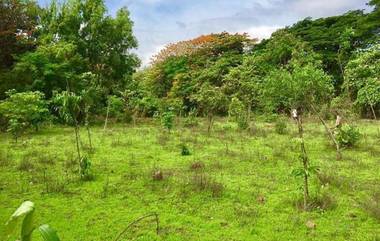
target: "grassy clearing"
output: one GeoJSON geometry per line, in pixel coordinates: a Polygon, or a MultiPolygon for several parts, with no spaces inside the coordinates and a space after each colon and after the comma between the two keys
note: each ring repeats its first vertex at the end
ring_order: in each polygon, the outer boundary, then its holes
{"type": "MultiPolygon", "coordinates": [[[[292,170],[300,166],[298,144],[293,140],[297,135],[294,123],[288,122],[287,132],[281,135],[276,133],[274,124],[260,122],[248,131],[239,131],[235,125],[218,119],[211,136],[207,136],[205,123],[199,127],[175,129],[169,134],[151,120],[135,126],[125,125],[111,125],[105,133],[101,127],[93,127],[93,142],[96,150],[91,156],[94,180],[85,182],[79,180],[75,149],[73,128],[57,126],[50,127],[37,134],[31,134],[15,144],[8,135],[0,134],[0,223],[4,223],[23,200],[32,200],[36,205],[37,221],[42,220],[57,229],[62,240],[93,241],[113,240],[132,221],[148,213],[155,212],[159,214],[161,229],[158,236],[155,232],[155,222],[151,219],[144,220],[128,231],[124,240],[327,240],[380,240],[380,122],[361,121],[358,125],[364,137],[356,148],[343,150],[343,160],[336,161],[334,147],[330,144],[320,123],[309,121],[305,126],[306,147],[312,164],[320,167],[320,174],[311,177],[311,194],[313,198],[313,211],[302,212],[299,207],[302,200],[301,181],[291,175],[292,170]],[[191,155],[182,155],[184,145],[189,149],[191,155]]],[[[84,128],[81,134],[84,148],[88,147],[84,128]]]]}

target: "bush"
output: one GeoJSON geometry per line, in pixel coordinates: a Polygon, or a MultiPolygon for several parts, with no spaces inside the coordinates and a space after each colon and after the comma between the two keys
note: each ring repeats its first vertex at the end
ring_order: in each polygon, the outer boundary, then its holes
{"type": "Polygon", "coordinates": [[[164,128],[165,128],[170,132],[174,125],[174,117],[175,117],[174,113],[170,110],[169,111],[163,112],[161,115],[161,122],[164,128]]]}
{"type": "Polygon", "coordinates": [[[113,118],[116,118],[117,121],[124,120],[126,116],[125,110],[125,106],[124,101],[123,99],[117,96],[116,96],[113,95],[108,97],[109,111],[109,116],[113,118]]]}
{"type": "Polygon", "coordinates": [[[359,140],[361,135],[359,131],[356,127],[346,124],[345,124],[336,130],[336,139],[340,145],[340,146],[345,147],[353,147],[359,140]]]}
{"type": "Polygon", "coordinates": [[[38,92],[27,92],[17,93],[13,91],[7,92],[8,98],[0,103],[0,119],[7,123],[7,131],[11,133],[16,140],[27,128],[32,127],[37,130],[40,125],[49,118],[49,112],[47,108],[47,104],[42,93],[38,92]]]}
{"type": "Polygon", "coordinates": [[[191,155],[191,153],[187,146],[184,144],[182,144],[181,147],[181,155],[183,156],[187,156],[191,155]]]}
{"type": "Polygon", "coordinates": [[[278,118],[276,122],[275,123],[275,132],[280,135],[283,135],[287,133],[288,132],[287,128],[287,124],[286,121],[282,118],[278,118]]]}

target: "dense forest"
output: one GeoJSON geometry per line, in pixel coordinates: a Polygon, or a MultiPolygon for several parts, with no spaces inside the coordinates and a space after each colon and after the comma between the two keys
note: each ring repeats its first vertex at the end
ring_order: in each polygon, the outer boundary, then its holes
{"type": "MultiPolygon", "coordinates": [[[[260,224],[266,227],[277,218],[273,209],[253,211],[248,206],[252,194],[255,201],[264,206],[266,200],[262,193],[240,192],[252,184],[261,190],[269,186],[278,193],[272,193],[275,201],[284,200],[278,188],[287,189],[289,167],[298,161],[303,167],[291,171],[294,176],[301,177],[303,199],[294,205],[306,211],[318,209],[317,218],[321,218],[333,203],[331,195],[319,190],[335,184],[342,205],[351,205],[350,185],[366,197],[374,181],[378,184],[378,163],[375,158],[380,152],[376,149],[380,134],[376,121],[380,114],[380,0],[369,0],[367,10],[354,10],[341,15],[316,19],[308,18],[276,31],[267,39],[258,39],[245,33],[220,32],[200,36],[168,45],[151,58],[150,64],[143,64],[136,53],[138,42],[133,32],[134,25],[127,7],[121,8],[114,14],[109,13],[104,0],[85,0],[51,1],[46,8],[31,0],[0,0],[0,138],[0,169],[3,174],[0,184],[0,204],[18,202],[22,193],[38,200],[42,195],[26,191],[10,181],[20,176],[20,183],[25,182],[42,193],[60,193],[75,196],[76,191],[101,206],[104,199],[123,188],[151,201],[166,195],[180,199],[177,204],[161,203],[153,207],[159,210],[169,210],[183,202],[192,206],[205,201],[207,206],[202,211],[208,215],[214,207],[235,221],[226,240],[234,240],[234,232],[243,232],[242,241],[253,235],[260,240],[267,234],[241,228],[254,224],[242,218],[256,216],[255,211],[273,215],[260,224]],[[327,171],[339,168],[351,174],[352,166],[343,166],[349,155],[354,155],[358,173],[366,173],[345,183],[346,178],[320,172],[319,166],[313,166],[310,159],[316,159],[327,171]],[[151,182],[168,181],[160,186],[148,184],[135,157],[143,154],[150,166],[155,165],[148,175],[151,182]],[[246,177],[236,177],[234,172],[244,173],[252,168],[245,159],[258,161],[259,173],[254,184],[246,177]],[[195,155],[189,168],[185,170],[176,167],[179,157],[172,154],[174,148],[180,148],[181,157],[195,155]],[[197,196],[190,198],[186,191],[188,186],[197,190],[211,192],[212,199],[206,201],[197,196]],[[352,149],[359,141],[361,135],[356,127],[347,123],[363,121],[365,140],[356,151],[352,149]],[[227,185],[222,184],[214,177],[226,167],[227,185]],[[54,151],[54,158],[35,152],[41,147],[54,151]],[[160,156],[168,161],[157,168],[155,156],[160,156]],[[231,211],[230,200],[241,205],[243,209],[231,211]],[[294,130],[288,127],[289,116],[296,122],[294,130]],[[58,139],[68,133],[73,134],[74,140],[58,139]],[[59,156],[62,160],[63,165],[55,165],[52,159],[59,156]],[[277,178],[284,182],[273,188],[271,182],[277,178]],[[310,179],[314,174],[322,184],[316,184],[310,179]],[[148,124],[157,120],[160,124],[158,129],[148,124]],[[101,196],[91,196],[102,186],[101,196]],[[128,186],[119,181],[119,177],[128,179],[128,186]],[[19,160],[19,164],[8,164],[11,158],[19,160]],[[341,161],[327,164],[323,158],[341,161]],[[125,131],[119,124],[134,126],[125,131]],[[72,150],[68,155],[61,153],[63,148],[72,150]],[[312,119],[304,125],[301,116],[312,119]],[[218,119],[236,124],[236,129],[218,119]],[[247,150],[253,147],[260,151],[255,154],[247,150]],[[216,149],[224,151],[216,153],[218,160],[212,158],[216,149]],[[229,188],[231,192],[225,196],[220,193],[229,188]],[[131,156],[128,163],[123,163],[125,156],[131,156]],[[199,127],[199,120],[204,120],[203,129],[199,127]],[[93,180],[94,186],[82,184],[93,180]],[[15,195],[19,199],[6,202],[15,195]],[[194,175],[190,179],[180,175],[194,175]],[[221,203],[213,203],[216,196],[221,203]],[[330,122],[336,122],[334,127],[329,127],[330,122]],[[231,159],[240,163],[231,165],[231,159]],[[23,154],[29,147],[34,150],[23,154]],[[317,199],[312,193],[320,194],[317,199]]],[[[12,216],[6,225],[11,226],[24,216],[21,241],[30,240],[34,227],[30,218],[34,211],[33,202],[25,202],[12,216]]],[[[201,240],[192,227],[182,233],[173,218],[162,214],[166,223],[175,226],[176,231],[161,231],[161,239],[153,238],[149,240],[201,240]]],[[[380,195],[376,194],[365,205],[363,199],[355,200],[355,208],[367,209],[379,220],[380,195]]],[[[92,239],[82,235],[76,240],[110,240],[114,237],[106,229],[121,229],[120,224],[113,227],[95,226],[104,234],[92,239]]],[[[364,231],[366,227],[376,227],[378,223],[371,221],[360,223],[354,240],[369,240],[364,231]]],[[[181,225],[193,224],[208,235],[202,221],[189,219],[197,211],[186,209],[187,214],[181,225]]],[[[341,214],[355,218],[362,213],[346,214],[351,206],[343,207],[329,213],[329,222],[341,214]]],[[[48,225],[38,228],[45,240],[60,240],[48,225]]],[[[73,232],[62,231],[67,240],[84,231],[77,226],[73,232]]],[[[129,201],[138,210],[147,210],[137,200],[129,201]]],[[[83,224],[93,217],[84,210],[84,219],[77,222],[83,224]]],[[[215,213],[218,221],[224,228],[230,224],[215,213]]],[[[223,235],[211,227],[212,240],[223,235]]],[[[157,218],[157,236],[159,229],[158,213],[141,217],[157,218]]],[[[49,218],[61,231],[66,225],[49,218]]],[[[315,230],[314,221],[306,221],[308,230],[315,230]]],[[[60,201],[49,199],[49,202],[69,208],[60,201]]],[[[281,205],[287,207],[283,202],[276,204],[270,203],[275,210],[281,205]]],[[[289,220],[281,216],[279,220],[286,226],[289,220]]],[[[293,240],[290,232],[285,235],[283,240],[293,240]]],[[[314,240],[331,240],[332,236],[318,236],[323,238],[314,240]]],[[[0,215],[0,221],[6,220],[8,212],[0,215]]],[[[298,230],[305,239],[310,233],[298,230]]],[[[272,230],[272,240],[280,240],[272,230]]],[[[376,233],[372,240],[378,240],[380,236],[376,233]]],[[[117,203],[125,197],[113,199],[117,203]]],[[[350,237],[347,232],[339,237],[350,237]]],[[[333,227],[332,222],[323,227],[333,227]]]]}

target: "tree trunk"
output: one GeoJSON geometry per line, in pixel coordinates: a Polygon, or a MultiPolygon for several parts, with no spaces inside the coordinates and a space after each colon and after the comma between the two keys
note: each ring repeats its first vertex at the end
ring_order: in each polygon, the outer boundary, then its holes
{"type": "Polygon", "coordinates": [[[91,150],[93,149],[92,144],[91,133],[89,125],[89,120],[88,122],[89,117],[88,112],[88,108],[86,111],[85,123],[87,131],[88,138],[90,149],[91,150]]]}
{"type": "Polygon", "coordinates": [[[109,115],[110,105],[109,101],[107,101],[108,103],[107,104],[107,108],[106,117],[103,130],[105,131],[107,127],[109,115]]]}
{"type": "Polygon", "coordinates": [[[252,105],[248,104],[247,116],[247,120],[249,124],[251,120],[251,106],[252,105]]]}
{"type": "Polygon", "coordinates": [[[136,122],[138,121],[136,121],[138,117],[138,115],[137,111],[134,111],[133,115],[132,119],[133,117],[133,127],[136,127],[136,122]]]}
{"type": "Polygon", "coordinates": [[[339,143],[336,140],[333,133],[332,132],[323,119],[318,113],[313,105],[311,105],[312,108],[314,112],[325,128],[326,131],[330,138],[333,142],[335,144],[336,150],[336,158],[337,160],[341,160],[342,158],[342,156],[339,143]]]}
{"type": "Polygon", "coordinates": [[[76,146],[78,157],[79,162],[81,159],[80,151],[80,147],[79,142],[80,142],[79,137],[79,128],[77,123],[75,123],[75,130],[74,128],[75,132],[76,142],[76,146]]]}
{"type": "Polygon", "coordinates": [[[300,137],[301,143],[301,150],[302,156],[301,156],[303,164],[304,174],[304,209],[306,210],[308,209],[309,191],[308,175],[309,163],[305,147],[303,136],[303,129],[301,117],[300,115],[297,115],[296,122],[297,120],[299,139],[300,137]]]}
{"type": "Polygon", "coordinates": [[[89,126],[90,125],[86,125],[86,126],[88,137],[90,149],[91,151],[93,148],[92,143],[91,132],[89,126]]]}
{"type": "Polygon", "coordinates": [[[375,120],[377,120],[376,112],[375,111],[372,104],[371,103],[370,107],[375,120]]]}
{"type": "Polygon", "coordinates": [[[210,135],[212,126],[213,119],[213,115],[212,114],[208,114],[208,128],[207,129],[208,135],[210,135]]]}

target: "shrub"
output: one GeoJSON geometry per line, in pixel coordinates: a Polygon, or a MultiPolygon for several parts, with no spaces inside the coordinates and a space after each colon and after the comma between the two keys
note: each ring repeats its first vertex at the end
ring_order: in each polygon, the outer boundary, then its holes
{"type": "Polygon", "coordinates": [[[191,155],[191,153],[187,146],[184,144],[182,144],[181,147],[181,155],[183,156],[187,156],[191,155]]]}
{"type": "Polygon", "coordinates": [[[49,116],[49,112],[47,108],[47,104],[42,93],[38,92],[28,92],[16,93],[12,91],[7,92],[8,98],[0,103],[0,119],[7,123],[7,131],[11,133],[17,142],[17,139],[27,128],[32,127],[37,130],[42,123],[47,120],[49,116]]]}
{"type": "Polygon", "coordinates": [[[282,118],[278,118],[275,123],[275,132],[280,135],[283,135],[287,133],[288,132],[287,128],[287,124],[285,120],[282,118]]]}
{"type": "Polygon", "coordinates": [[[112,95],[108,97],[109,111],[109,116],[113,118],[116,118],[117,121],[124,120],[126,117],[124,100],[120,97],[112,95]]]}
{"type": "Polygon", "coordinates": [[[345,147],[353,147],[359,140],[361,135],[359,131],[356,127],[346,124],[345,124],[336,130],[336,139],[340,145],[340,146],[345,147]]]}
{"type": "Polygon", "coordinates": [[[161,122],[164,128],[165,128],[170,132],[174,125],[174,117],[175,117],[174,113],[170,110],[168,111],[166,111],[161,114],[161,122]]]}

